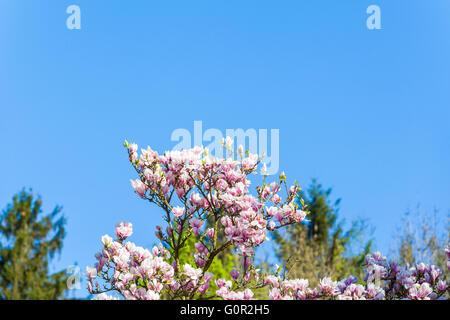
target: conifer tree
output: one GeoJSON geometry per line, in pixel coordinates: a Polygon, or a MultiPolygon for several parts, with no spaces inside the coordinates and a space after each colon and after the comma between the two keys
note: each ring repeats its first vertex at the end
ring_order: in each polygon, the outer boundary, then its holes
{"type": "Polygon", "coordinates": [[[0,299],[55,299],[62,298],[66,287],[67,275],[65,270],[49,275],[49,263],[56,253],[60,253],[63,246],[63,240],[65,236],[65,219],[61,212],[62,208],[58,206],[49,214],[43,215],[41,210],[42,200],[34,197],[32,193],[24,190],[13,196],[13,200],[0,215],[0,299]]]}

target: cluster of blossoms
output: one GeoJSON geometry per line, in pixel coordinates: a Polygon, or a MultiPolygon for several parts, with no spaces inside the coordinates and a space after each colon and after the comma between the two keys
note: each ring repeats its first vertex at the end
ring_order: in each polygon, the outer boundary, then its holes
{"type": "MultiPolygon", "coordinates": [[[[242,146],[238,147],[237,158],[218,159],[211,155],[207,148],[197,147],[188,150],[167,152],[161,155],[149,148],[141,150],[141,154],[137,154],[137,145],[126,143],[130,160],[139,175],[139,179],[131,180],[131,184],[138,195],[160,206],[166,213],[165,219],[168,224],[165,234],[160,226],[156,233],[160,239],[177,252],[177,244],[172,240],[193,234],[203,243],[196,264],[201,267],[217,248],[214,243],[215,235],[219,229],[227,238],[227,246],[232,245],[238,248],[241,254],[248,256],[253,255],[253,248],[265,241],[267,230],[272,230],[287,225],[300,222],[306,218],[305,208],[299,208],[297,199],[300,189],[296,184],[288,188],[284,174],[280,175],[280,181],[257,187],[257,197],[249,193],[250,181],[246,178],[251,174],[256,174],[257,167],[261,160],[257,155],[244,153],[242,146]],[[287,198],[283,202],[280,193],[284,182],[287,198]],[[212,222],[209,228],[203,228],[206,221],[212,222]]],[[[231,151],[232,141],[228,137],[224,142],[224,147],[231,151]]]]}
{"type": "MultiPolygon", "coordinates": [[[[370,282],[376,280],[385,283],[384,291],[387,299],[402,298],[406,298],[416,300],[425,300],[436,299],[442,296],[447,292],[449,288],[445,280],[442,279],[444,272],[434,265],[429,265],[422,263],[417,264],[414,266],[402,266],[394,261],[389,261],[379,253],[375,253],[367,256],[365,260],[366,270],[366,275],[364,280],[370,282]]],[[[448,252],[446,257],[449,259],[448,252]]],[[[446,252],[449,250],[446,247],[446,252]]]]}
{"type": "Polygon", "coordinates": [[[110,236],[106,235],[102,236],[103,250],[95,255],[97,262],[94,267],[87,267],[86,272],[89,280],[88,285],[89,292],[104,293],[111,290],[117,290],[127,299],[160,300],[160,293],[164,286],[173,283],[174,270],[171,264],[165,262],[170,256],[169,252],[161,245],[153,248],[151,252],[130,242],[124,242],[125,239],[132,234],[132,227],[131,223],[119,223],[116,228],[116,233],[117,239],[113,240],[110,236]],[[110,287],[105,286],[101,289],[98,281],[94,283],[95,278],[103,279],[110,287]]]}
{"type": "MultiPolygon", "coordinates": [[[[150,252],[129,242],[123,242],[132,232],[130,223],[120,223],[116,229],[117,240],[113,241],[109,236],[104,236],[102,240],[104,245],[103,251],[96,255],[98,261],[95,268],[88,268],[89,286],[90,292],[100,294],[110,290],[116,290],[128,299],[156,299],[161,297],[162,290],[170,298],[192,298],[197,295],[206,293],[213,276],[208,270],[214,258],[222,251],[230,247],[236,249],[243,257],[242,268],[245,282],[255,278],[251,263],[255,248],[266,240],[267,232],[288,225],[303,221],[307,214],[303,201],[298,199],[300,188],[296,185],[287,187],[285,174],[280,175],[279,181],[266,184],[266,170],[264,165],[261,171],[264,185],[256,187],[256,196],[249,192],[250,182],[247,178],[250,174],[257,174],[257,168],[261,161],[259,157],[244,151],[241,145],[238,149],[236,157],[232,158],[232,141],[228,138],[222,142],[230,157],[222,160],[212,156],[207,148],[199,147],[181,151],[170,151],[160,155],[149,147],[138,154],[138,145],[125,142],[130,161],[140,178],[130,182],[138,196],[157,205],[163,210],[166,227],[157,226],[156,235],[162,243],[150,252]],[[193,264],[180,265],[180,251],[191,236],[196,239],[193,264]],[[101,288],[92,281],[97,276],[109,285],[101,288]],[[284,202],[281,193],[283,186],[286,194],[284,202]]],[[[250,291],[244,291],[238,297],[251,297],[250,291]]],[[[225,295],[223,285],[218,295],[225,295]]]]}
{"type": "Polygon", "coordinates": [[[139,197],[159,206],[162,210],[166,226],[156,226],[156,236],[162,242],[150,251],[125,240],[133,233],[131,223],[119,223],[115,229],[116,240],[105,234],[102,238],[103,248],[96,256],[97,264],[86,269],[89,291],[99,299],[112,298],[105,292],[114,291],[126,299],[169,299],[220,298],[230,300],[253,299],[253,289],[269,287],[269,299],[378,299],[405,296],[411,298],[435,298],[443,295],[448,289],[437,268],[421,265],[411,269],[403,269],[394,264],[387,264],[384,257],[378,254],[369,255],[366,260],[366,285],[357,284],[355,276],[336,283],[329,278],[323,278],[318,287],[310,290],[308,280],[300,279],[288,280],[275,276],[266,276],[253,266],[254,249],[267,239],[267,233],[276,229],[304,221],[307,215],[307,207],[300,195],[300,187],[296,184],[288,186],[283,172],[277,181],[266,183],[267,178],[265,165],[261,168],[262,185],[255,188],[255,195],[251,194],[249,175],[256,174],[261,158],[238,148],[236,158],[232,157],[232,141],[228,138],[222,142],[230,157],[222,160],[212,156],[207,148],[197,147],[187,150],[165,152],[162,156],[149,147],[138,154],[138,145],[125,142],[129,158],[139,177],[130,183],[139,197]],[[231,280],[215,278],[208,270],[216,256],[228,248],[234,249],[241,257],[241,266],[230,273],[231,280]],[[195,250],[191,263],[181,262],[180,251],[187,246],[187,239],[195,239],[195,250]],[[212,293],[211,282],[217,289],[212,293]],[[380,281],[387,285],[383,288],[380,281]]]}
{"type": "MultiPolygon", "coordinates": [[[[87,267],[86,272],[89,279],[88,288],[90,292],[97,293],[96,300],[118,298],[106,294],[107,291],[116,290],[126,299],[156,300],[161,298],[161,293],[164,289],[173,296],[187,296],[193,292],[198,295],[206,294],[214,275],[208,272],[203,272],[201,268],[196,268],[187,263],[183,267],[177,279],[175,276],[176,264],[169,264],[170,254],[161,244],[150,251],[124,240],[132,234],[132,224],[120,222],[116,228],[116,241],[107,235],[102,236],[103,250],[96,255],[97,261],[94,268],[87,267]],[[99,283],[94,281],[99,277],[111,286],[100,289],[99,283]]],[[[450,288],[442,278],[443,272],[434,265],[417,264],[413,267],[401,266],[393,261],[388,262],[379,252],[366,255],[364,285],[357,283],[357,277],[352,275],[340,281],[334,281],[328,277],[321,279],[317,288],[310,288],[308,279],[284,279],[276,275],[263,275],[259,288],[267,286],[269,290],[268,298],[274,300],[314,300],[319,299],[362,300],[399,299],[424,300],[437,299],[450,292],[450,288]]],[[[252,280],[258,281],[261,276],[258,269],[252,268],[250,259],[245,256],[242,262],[247,271],[242,277],[236,268],[230,272],[231,280],[221,278],[214,281],[217,287],[214,297],[219,297],[225,300],[251,300],[254,295],[251,289],[244,287],[252,280]]],[[[445,249],[447,256],[447,267],[450,272],[450,246],[445,249]]]]}
{"type": "MultiPolygon", "coordinates": [[[[420,263],[412,267],[407,266],[401,266],[394,261],[387,261],[386,257],[377,252],[366,255],[364,266],[365,270],[364,285],[357,283],[357,277],[352,275],[340,281],[333,281],[328,277],[322,278],[317,288],[310,288],[308,279],[285,280],[278,276],[268,276],[264,282],[270,287],[269,299],[280,300],[300,300],[323,299],[356,300],[404,299],[417,300],[425,300],[438,299],[446,294],[450,293],[450,289],[445,280],[442,279],[443,271],[433,265],[428,265],[420,263]]],[[[450,250],[448,246],[445,250],[447,255],[447,267],[450,272],[450,250]]]]}
{"type": "Polygon", "coordinates": [[[272,276],[267,277],[266,282],[270,286],[269,299],[278,300],[306,300],[327,299],[350,300],[364,300],[368,299],[373,300],[379,300],[384,298],[384,290],[373,283],[369,283],[365,286],[357,283],[357,277],[352,275],[347,278],[340,281],[334,281],[330,278],[326,277],[320,280],[318,287],[314,288],[309,288],[309,281],[306,279],[282,280],[280,277],[272,276]]]}
{"type": "Polygon", "coordinates": [[[121,223],[116,226],[117,239],[113,240],[109,235],[102,236],[103,250],[95,255],[97,261],[94,267],[87,267],[86,272],[88,279],[88,290],[92,293],[97,293],[96,299],[108,299],[113,297],[106,295],[107,291],[116,290],[126,299],[135,300],[160,300],[163,289],[169,289],[173,294],[190,292],[195,288],[196,293],[204,294],[208,288],[213,275],[207,272],[203,273],[201,269],[195,268],[186,263],[176,280],[174,276],[176,268],[173,264],[169,264],[170,254],[161,244],[153,247],[151,251],[138,246],[131,242],[123,242],[132,232],[132,223],[121,223]],[[107,284],[101,288],[96,278],[103,280],[107,284]]]}

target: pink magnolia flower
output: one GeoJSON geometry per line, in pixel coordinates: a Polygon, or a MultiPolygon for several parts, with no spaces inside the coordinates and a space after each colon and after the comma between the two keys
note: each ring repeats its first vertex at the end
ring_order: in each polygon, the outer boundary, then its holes
{"type": "Polygon", "coordinates": [[[200,269],[193,268],[192,266],[187,263],[186,262],[183,267],[184,274],[190,279],[195,281],[200,279],[202,272],[202,270],[200,269]]]}
{"type": "Polygon", "coordinates": [[[216,295],[223,298],[226,297],[229,292],[229,289],[227,287],[223,286],[222,287],[218,287],[220,288],[216,291],[216,295]]]}
{"type": "Polygon", "coordinates": [[[190,203],[193,205],[197,205],[197,206],[202,204],[202,199],[198,193],[192,193],[190,197],[190,203]]]}
{"type": "Polygon", "coordinates": [[[230,289],[232,285],[232,282],[228,280],[228,281],[224,279],[220,278],[222,279],[217,279],[215,282],[216,286],[220,288],[227,287],[225,288],[230,289]]]}
{"type": "Polygon", "coordinates": [[[431,288],[430,284],[425,282],[425,283],[415,285],[409,289],[409,298],[415,300],[430,300],[429,296],[432,292],[432,288],[431,288]]]}
{"type": "Polygon", "coordinates": [[[201,253],[207,253],[208,251],[206,247],[200,242],[196,242],[198,243],[194,243],[196,244],[194,245],[197,250],[201,253]]]}
{"type": "Polygon", "coordinates": [[[268,275],[265,280],[265,284],[268,284],[275,288],[279,287],[279,285],[280,279],[277,277],[272,275],[268,275]]]}
{"type": "Polygon", "coordinates": [[[130,145],[129,150],[130,153],[134,153],[137,152],[138,146],[138,145],[134,143],[130,145]]]}
{"type": "Polygon", "coordinates": [[[204,221],[194,218],[192,218],[189,222],[192,228],[194,234],[197,236],[199,232],[199,229],[204,225],[204,221]]]}
{"type": "Polygon", "coordinates": [[[183,197],[185,194],[185,190],[182,188],[178,188],[177,187],[176,192],[179,198],[183,197]]]}
{"type": "Polygon", "coordinates": [[[300,222],[304,220],[306,216],[306,212],[301,210],[297,210],[293,213],[293,217],[292,217],[295,222],[300,222]]]}
{"type": "Polygon", "coordinates": [[[321,293],[327,295],[331,296],[335,296],[337,292],[336,291],[337,282],[332,281],[330,277],[326,277],[322,279],[321,278],[319,285],[319,289],[321,293]]]}
{"type": "MultiPolygon", "coordinates": [[[[241,256],[242,282],[238,282],[241,273],[235,268],[229,273],[239,291],[233,290],[233,281],[219,278],[216,283],[219,288],[215,294],[224,299],[252,299],[253,293],[248,287],[247,281],[257,282],[264,277],[260,284],[268,286],[270,299],[419,299],[433,299],[444,294],[448,287],[442,272],[434,266],[419,264],[412,268],[387,261],[386,257],[377,252],[367,255],[364,263],[365,285],[358,284],[355,277],[350,276],[341,280],[326,278],[322,279],[316,288],[310,288],[308,279],[291,279],[262,274],[253,264],[254,249],[266,240],[267,231],[303,221],[306,217],[305,206],[299,205],[300,187],[295,185],[286,190],[279,185],[287,180],[283,172],[278,182],[266,183],[253,194],[250,190],[249,175],[258,173],[261,160],[258,155],[244,154],[243,146],[238,148],[239,160],[233,158],[221,159],[213,157],[206,148],[198,147],[189,150],[169,151],[161,155],[149,148],[138,155],[137,145],[127,143],[129,158],[140,179],[130,181],[137,194],[143,199],[148,191],[148,201],[161,205],[165,216],[172,213],[176,219],[187,215],[188,227],[179,220],[175,223],[169,219],[164,229],[158,225],[156,234],[166,247],[161,244],[150,251],[124,240],[132,234],[132,224],[122,223],[116,227],[117,241],[106,235],[102,237],[103,248],[96,256],[95,268],[87,269],[89,292],[100,293],[99,281],[110,282],[125,299],[160,299],[162,292],[172,298],[185,298],[206,294],[213,276],[202,271],[209,257],[208,247],[215,250],[228,241],[241,256]],[[191,254],[189,262],[180,267],[176,246],[191,235],[198,236],[194,242],[196,250],[191,254]],[[220,222],[219,229],[207,228],[204,235],[199,233],[209,218],[220,222]],[[216,237],[216,232],[223,232],[222,237],[216,237]],[[104,279],[104,272],[109,274],[110,278],[104,279]]],[[[233,140],[228,138],[223,141],[230,155],[233,140]]],[[[446,247],[447,265],[450,269],[450,248],[446,247]]],[[[267,168],[263,165],[263,175],[267,168]]]]}
{"type": "Polygon", "coordinates": [[[447,287],[446,281],[442,280],[439,280],[437,284],[437,286],[438,290],[443,291],[447,290],[448,286],[447,287]]]}
{"type": "Polygon", "coordinates": [[[206,264],[206,260],[202,259],[204,258],[198,257],[195,260],[195,264],[196,262],[197,266],[202,267],[206,264]]]}
{"type": "Polygon", "coordinates": [[[276,195],[273,195],[271,200],[272,200],[274,204],[279,204],[281,201],[281,199],[279,195],[278,194],[274,194],[276,195]]]}
{"type": "Polygon", "coordinates": [[[208,228],[206,231],[206,235],[210,238],[212,239],[214,236],[214,230],[215,232],[214,228],[208,228]]]}
{"type": "Polygon", "coordinates": [[[282,298],[280,290],[277,288],[272,288],[269,292],[269,299],[272,300],[282,300],[282,298]]]}
{"type": "Polygon", "coordinates": [[[424,273],[427,271],[427,265],[426,265],[423,263],[419,263],[418,265],[417,263],[416,269],[418,272],[423,274],[424,273]]]}
{"type": "Polygon", "coordinates": [[[96,268],[88,267],[90,266],[86,267],[86,275],[88,276],[89,280],[90,280],[94,279],[97,275],[97,270],[96,268]]]}
{"type": "Polygon", "coordinates": [[[377,286],[373,283],[368,283],[367,286],[366,290],[366,294],[369,299],[378,300],[383,299],[385,296],[385,291],[381,288],[377,286]]]}
{"type": "Polygon", "coordinates": [[[180,218],[182,215],[183,217],[184,211],[185,213],[185,209],[184,207],[180,207],[176,206],[178,207],[174,207],[173,206],[172,211],[175,217],[180,218]]]}
{"type": "Polygon", "coordinates": [[[146,192],[148,188],[147,187],[141,180],[137,179],[135,180],[130,180],[130,182],[136,193],[142,198],[145,193],[146,192]]]}
{"type": "Polygon", "coordinates": [[[102,242],[105,247],[109,247],[112,244],[113,240],[109,235],[103,235],[101,239],[102,242]]]}
{"type": "Polygon", "coordinates": [[[125,222],[119,222],[121,223],[117,224],[115,231],[116,235],[119,239],[125,239],[130,236],[132,235],[133,231],[132,224],[129,222],[123,223],[125,222]]]}

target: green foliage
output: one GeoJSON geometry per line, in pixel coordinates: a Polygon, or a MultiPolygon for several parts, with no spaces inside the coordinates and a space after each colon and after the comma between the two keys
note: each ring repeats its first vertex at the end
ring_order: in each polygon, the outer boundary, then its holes
{"type": "Polygon", "coordinates": [[[291,226],[284,230],[275,232],[273,237],[277,256],[285,268],[285,276],[292,278],[307,278],[313,286],[317,285],[319,279],[325,276],[329,276],[335,279],[344,277],[354,273],[360,280],[363,276],[361,265],[366,254],[370,252],[371,246],[371,240],[359,246],[358,251],[355,255],[352,250],[363,237],[367,227],[365,221],[361,220],[353,222],[352,227],[344,233],[343,226],[343,221],[338,223],[339,199],[333,203],[330,203],[331,188],[324,190],[320,184],[314,179],[307,193],[303,194],[310,212],[307,219],[311,221],[307,224],[299,224],[291,226]]]}
{"type": "Polygon", "coordinates": [[[65,217],[60,215],[61,207],[56,207],[50,214],[42,216],[41,207],[42,203],[41,199],[34,199],[31,193],[22,191],[13,197],[13,202],[7,206],[6,210],[2,211],[0,222],[0,299],[55,299],[62,298],[66,287],[67,276],[65,270],[49,275],[48,265],[50,260],[54,258],[55,254],[61,252],[65,235],[65,217]]]}

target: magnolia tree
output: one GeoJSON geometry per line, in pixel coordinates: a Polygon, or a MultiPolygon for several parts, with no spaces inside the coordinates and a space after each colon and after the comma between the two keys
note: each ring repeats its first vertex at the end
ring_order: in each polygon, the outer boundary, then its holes
{"type": "MultiPolygon", "coordinates": [[[[253,264],[254,249],[265,241],[270,231],[304,221],[308,213],[297,183],[289,187],[283,172],[276,181],[268,183],[265,163],[261,167],[262,185],[256,187],[254,193],[250,193],[250,175],[256,174],[262,159],[239,146],[236,156],[232,150],[232,140],[228,138],[223,141],[227,157],[219,159],[210,154],[207,148],[199,147],[181,151],[170,151],[160,155],[149,147],[138,154],[136,144],[125,143],[131,163],[140,177],[130,183],[139,197],[161,207],[166,226],[157,226],[156,235],[161,243],[149,250],[125,240],[133,233],[131,222],[122,222],[117,225],[114,239],[106,234],[102,238],[103,248],[96,255],[97,262],[94,267],[87,267],[88,285],[89,292],[96,295],[95,299],[111,299],[120,297],[108,295],[107,292],[116,292],[125,299],[207,299],[220,298],[230,300],[252,299],[255,289],[268,287],[268,299],[436,299],[447,295],[449,290],[442,273],[437,267],[421,264],[411,267],[389,262],[379,253],[367,255],[364,266],[366,275],[359,284],[354,275],[337,282],[325,276],[316,289],[310,287],[307,279],[287,279],[286,274],[281,267],[272,275],[265,274],[253,264]],[[216,278],[209,270],[212,263],[222,251],[231,247],[240,255],[240,264],[232,270],[228,279],[216,278]],[[180,263],[180,252],[192,236],[195,240],[195,252],[190,263],[180,263]],[[214,292],[209,289],[212,281],[216,284],[214,292]]],[[[450,248],[445,251],[450,260],[450,248]]],[[[446,267],[450,269],[450,261],[446,267]]]]}

